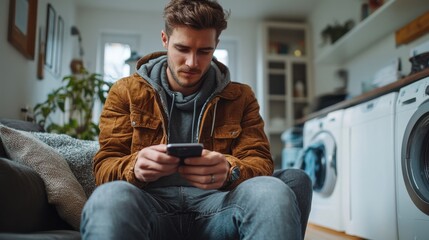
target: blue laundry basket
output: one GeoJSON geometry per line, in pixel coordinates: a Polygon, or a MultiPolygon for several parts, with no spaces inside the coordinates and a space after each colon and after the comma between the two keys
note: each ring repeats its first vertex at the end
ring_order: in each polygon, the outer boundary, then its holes
{"type": "Polygon", "coordinates": [[[288,129],[282,133],[281,138],[284,144],[284,147],[282,151],[282,169],[293,168],[297,168],[296,164],[299,159],[301,154],[302,154],[303,148],[303,128],[301,127],[293,127],[288,129]]]}

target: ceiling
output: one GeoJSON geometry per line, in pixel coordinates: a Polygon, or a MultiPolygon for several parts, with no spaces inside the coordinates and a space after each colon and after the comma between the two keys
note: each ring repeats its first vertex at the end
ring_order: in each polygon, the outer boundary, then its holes
{"type": "MultiPolygon", "coordinates": [[[[231,11],[231,15],[230,18],[246,18],[269,19],[283,18],[286,19],[305,19],[317,6],[320,0],[218,0],[224,8],[231,11]]],[[[109,9],[149,12],[157,12],[161,13],[168,0],[99,0],[76,0],[78,7],[90,8],[109,9]]]]}

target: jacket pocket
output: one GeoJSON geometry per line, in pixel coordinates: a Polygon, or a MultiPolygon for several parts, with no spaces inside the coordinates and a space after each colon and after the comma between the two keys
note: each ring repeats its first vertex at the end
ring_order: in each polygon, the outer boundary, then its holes
{"type": "Polygon", "coordinates": [[[132,151],[136,150],[140,150],[141,148],[155,144],[157,144],[161,141],[162,135],[161,130],[162,132],[162,121],[158,118],[148,113],[131,113],[130,117],[131,125],[133,129],[132,138],[132,151]]]}
{"type": "Polygon", "coordinates": [[[242,131],[242,129],[240,125],[236,124],[232,125],[225,125],[215,128],[213,139],[213,150],[224,154],[232,154],[232,144],[233,146],[235,140],[239,137],[242,131]]]}

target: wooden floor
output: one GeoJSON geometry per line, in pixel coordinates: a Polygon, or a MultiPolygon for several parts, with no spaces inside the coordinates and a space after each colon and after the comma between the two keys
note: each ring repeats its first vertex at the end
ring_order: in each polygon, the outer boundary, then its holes
{"type": "Polygon", "coordinates": [[[318,226],[317,225],[309,224],[307,227],[306,235],[304,240],[362,240],[361,238],[353,236],[346,235],[345,233],[341,232],[339,232],[329,229],[318,226]]]}

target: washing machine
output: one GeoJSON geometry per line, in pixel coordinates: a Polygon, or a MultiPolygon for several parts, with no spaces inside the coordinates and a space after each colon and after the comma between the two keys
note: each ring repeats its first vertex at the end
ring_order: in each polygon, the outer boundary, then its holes
{"type": "Polygon", "coordinates": [[[410,239],[417,240],[429,238],[429,77],[427,77],[400,89],[396,106],[396,124],[395,128],[396,162],[397,207],[398,234],[400,239],[410,239]]]}
{"type": "Polygon", "coordinates": [[[338,158],[341,147],[341,134],[343,110],[337,110],[327,114],[326,116],[309,120],[304,123],[303,136],[304,136],[303,143],[304,150],[299,167],[305,171],[311,177],[313,184],[313,195],[311,212],[309,218],[310,223],[338,231],[344,231],[342,216],[341,181],[342,176],[341,169],[341,159],[338,158]]]}
{"type": "Polygon", "coordinates": [[[344,184],[349,186],[344,188],[343,195],[345,214],[345,232],[350,235],[358,236],[367,239],[386,239],[393,240],[398,239],[397,232],[396,209],[395,172],[395,156],[394,152],[395,146],[394,133],[395,109],[398,92],[393,92],[346,109],[344,113],[343,134],[344,149],[343,147],[344,174],[348,176],[344,184]]]}

